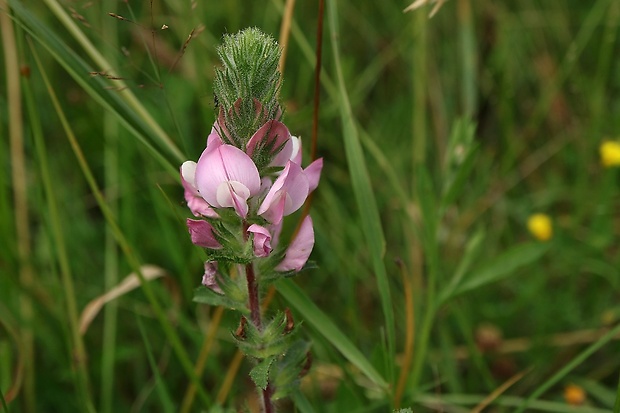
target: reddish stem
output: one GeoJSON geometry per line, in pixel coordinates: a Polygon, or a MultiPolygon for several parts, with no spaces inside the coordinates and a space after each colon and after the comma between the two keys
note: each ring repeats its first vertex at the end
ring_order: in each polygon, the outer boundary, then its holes
{"type": "MultiPolygon", "coordinates": [[[[249,263],[245,265],[248,293],[248,303],[250,311],[250,317],[252,322],[259,331],[262,330],[261,310],[260,306],[259,291],[253,264],[249,263]]],[[[263,413],[275,413],[275,409],[272,403],[271,397],[273,394],[273,388],[269,383],[264,391],[262,389],[263,405],[263,413]]],[[[247,231],[248,225],[246,221],[243,224],[244,237],[247,242],[249,236],[247,231]]]]}
{"type": "Polygon", "coordinates": [[[261,320],[260,307],[258,288],[254,271],[253,263],[247,263],[246,266],[246,274],[248,293],[249,307],[251,315],[251,320],[258,330],[262,330],[262,324],[261,320]]]}

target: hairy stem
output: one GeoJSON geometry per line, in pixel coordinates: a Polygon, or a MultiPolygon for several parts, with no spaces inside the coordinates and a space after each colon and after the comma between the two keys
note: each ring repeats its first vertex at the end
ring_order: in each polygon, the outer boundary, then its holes
{"type": "MultiPolygon", "coordinates": [[[[248,293],[248,304],[250,311],[250,317],[252,322],[258,330],[262,330],[261,308],[260,307],[259,291],[253,264],[251,263],[245,265],[248,293]]],[[[274,391],[273,387],[269,383],[264,390],[261,390],[263,401],[263,413],[274,413],[275,409],[272,403],[271,397],[274,391]]],[[[248,223],[244,222],[243,227],[245,236],[247,241],[248,236],[247,233],[248,223]]]]}
{"type": "Polygon", "coordinates": [[[256,281],[253,264],[251,263],[246,265],[246,275],[248,290],[248,302],[251,315],[251,319],[254,325],[260,330],[262,329],[262,326],[260,310],[260,304],[258,290],[258,285],[256,281]]]}

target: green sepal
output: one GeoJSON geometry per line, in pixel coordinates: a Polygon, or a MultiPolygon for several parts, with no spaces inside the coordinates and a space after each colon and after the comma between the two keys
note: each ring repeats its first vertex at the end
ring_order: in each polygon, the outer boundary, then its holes
{"type": "Polygon", "coordinates": [[[263,326],[261,331],[251,322],[245,323],[242,334],[239,336],[233,333],[233,337],[239,348],[245,355],[258,359],[263,359],[274,356],[284,354],[289,346],[293,336],[297,330],[298,324],[289,330],[287,324],[287,319],[284,313],[279,312],[272,320],[263,326]]]}
{"type": "Polygon", "coordinates": [[[272,356],[264,359],[253,368],[249,373],[250,377],[256,385],[258,387],[264,390],[266,390],[269,380],[269,374],[270,368],[276,357],[272,356]]]}

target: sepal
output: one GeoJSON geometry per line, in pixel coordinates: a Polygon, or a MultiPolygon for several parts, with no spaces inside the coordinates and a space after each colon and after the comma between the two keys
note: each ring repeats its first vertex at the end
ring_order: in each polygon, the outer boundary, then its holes
{"type": "Polygon", "coordinates": [[[291,327],[289,316],[279,312],[272,320],[263,326],[261,331],[252,323],[242,321],[239,328],[232,335],[241,351],[245,354],[249,356],[260,360],[279,355],[284,354],[289,346],[293,335],[297,330],[298,326],[291,327]]]}

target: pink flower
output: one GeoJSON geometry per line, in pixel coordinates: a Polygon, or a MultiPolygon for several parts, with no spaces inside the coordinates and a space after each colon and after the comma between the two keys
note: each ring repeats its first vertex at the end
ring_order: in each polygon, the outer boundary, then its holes
{"type": "Polygon", "coordinates": [[[193,244],[206,248],[213,249],[219,249],[223,247],[217,240],[213,232],[213,228],[209,222],[202,220],[197,220],[187,219],[187,225],[191,238],[193,244]]]}
{"type": "Polygon", "coordinates": [[[257,213],[265,218],[272,224],[279,224],[283,216],[290,215],[301,207],[305,201],[309,193],[315,189],[318,185],[323,164],[322,158],[315,161],[304,170],[296,163],[289,160],[280,175],[268,191],[257,213]]]}
{"type": "Polygon", "coordinates": [[[266,257],[270,254],[272,250],[271,243],[271,235],[269,231],[264,227],[256,224],[252,224],[248,229],[247,232],[253,234],[253,250],[256,257],[266,257]]]}
{"type": "Polygon", "coordinates": [[[283,216],[289,215],[294,212],[302,206],[309,192],[309,185],[308,180],[303,170],[298,164],[288,161],[280,176],[276,180],[267,194],[258,210],[258,214],[264,217],[272,224],[279,224],[283,216]]]}
{"type": "Polygon", "coordinates": [[[208,145],[197,163],[195,174],[195,184],[200,194],[211,206],[216,208],[233,207],[239,216],[246,218],[248,211],[248,199],[258,193],[260,189],[260,177],[256,166],[249,156],[235,146],[224,144],[216,145],[215,149],[208,145]]]}
{"type": "Polygon", "coordinates": [[[301,270],[307,261],[310,255],[314,245],[314,234],[312,222],[310,216],[306,216],[303,220],[297,235],[290,244],[285,253],[284,259],[275,268],[276,271],[284,272],[293,270],[297,272],[301,270]]]}

